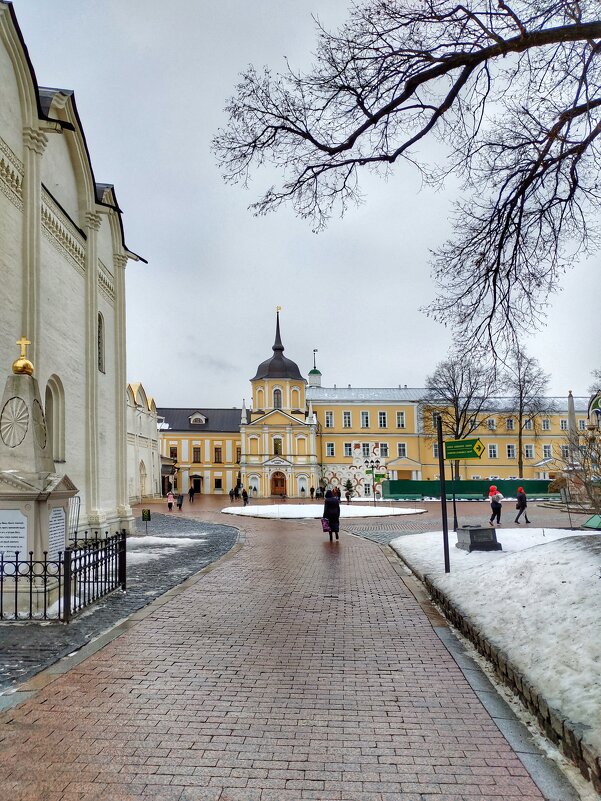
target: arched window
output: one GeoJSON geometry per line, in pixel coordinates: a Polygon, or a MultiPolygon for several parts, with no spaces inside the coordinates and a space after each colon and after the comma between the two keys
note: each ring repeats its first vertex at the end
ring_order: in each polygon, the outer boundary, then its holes
{"type": "Polygon", "coordinates": [[[99,311],[98,315],[97,330],[97,352],[98,370],[103,373],[105,373],[105,337],[104,320],[103,316],[99,311]]]}
{"type": "Polygon", "coordinates": [[[278,409],[282,409],[282,393],[281,389],[277,388],[273,390],[273,408],[278,409]]]}
{"type": "Polygon", "coordinates": [[[54,375],[49,378],[45,392],[45,414],[48,440],[50,449],[55,462],[65,462],[65,406],[63,385],[58,376],[54,375]]]}

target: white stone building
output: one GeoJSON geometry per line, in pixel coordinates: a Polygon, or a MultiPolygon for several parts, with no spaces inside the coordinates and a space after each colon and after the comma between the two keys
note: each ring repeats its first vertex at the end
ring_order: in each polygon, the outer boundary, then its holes
{"type": "Polygon", "coordinates": [[[69,90],[41,88],[38,83],[11,4],[0,0],[0,274],[2,281],[0,316],[0,375],[7,376],[18,351],[15,342],[24,336],[32,342],[28,354],[39,382],[57,473],[67,473],[78,488],[81,499],[80,526],[103,528],[129,527],[132,519],[127,482],[126,446],[125,267],[128,259],[140,260],[125,245],[120,211],[112,185],[96,183],[73,93],[69,90]]]}
{"type": "Polygon", "coordinates": [[[143,499],[161,498],[161,465],[157,419],[157,410],[153,398],[148,396],[141,383],[129,383],[127,389],[127,468],[129,501],[131,505],[140,503],[143,499]]]}

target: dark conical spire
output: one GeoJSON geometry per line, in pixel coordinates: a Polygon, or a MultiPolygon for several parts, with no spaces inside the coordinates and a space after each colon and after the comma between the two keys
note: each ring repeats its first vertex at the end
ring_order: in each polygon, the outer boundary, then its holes
{"type": "Polygon", "coordinates": [[[280,329],[279,316],[280,308],[278,307],[276,311],[276,323],[275,340],[272,348],[273,352],[273,356],[259,365],[256,374],[252,380],[267,378],[279,378],[299,380],[304,381],[301,375],[297,364],[283,355],[284,349],[281,338],[280,329]]]}
{"type": "Polygon", "coordinates": [[[281,340],[279,319],[279,315],[280,307],[277,307],[276,312],[276,329],[274,345],[272,346],[272,350],[275,352],[279,351],[282,352],[284,351],[284,347],[281,340]]]}

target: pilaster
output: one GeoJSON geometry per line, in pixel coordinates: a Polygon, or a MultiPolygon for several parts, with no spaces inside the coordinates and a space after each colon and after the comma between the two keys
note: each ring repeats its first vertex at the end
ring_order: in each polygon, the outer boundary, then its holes
{"type": "Polygon", "coordinates": [[[24,170],[22,199],[23,203],[23,288],[21,334],[27,336],[33,344],[31,357],[34,364],[39,364],[39,327],[40,312],[39,308],[40,278],[41,209],[41,159],[48,141],[47,137],[43,132],[26,126],[23,130],[23,142],[24,170]]]}
{"type": "MultiPolygon", "coordinates": [[[[125,270],[127,262],[127,256],[116,252],[113,257],[115,298],[114,310],[115,318],[114,332],[115,374],[115,395],[117,399],[115,426],[116,448],[116,488],[117,510],[121,518],[121,527],[130,528],[133,521],[133,516],[129,501],[127,482],[127,405],[125,389],[127,385],[126,368],[126,323],[125,290],[125,270]]],[[[140,464],[138,458],[136,465],[140,464]]]]}
{"type": "Polygon", "coordinates": [[[84,216],[85,230],[87,236],[85,254],[86,276],[86,338],[85,343],[86,357],[85,361],[86,371],[86,491],[87,508],[86,512],[90,526],[100,526],[103,522],[103,516],[99,508],[99,465],[98,442],[98,356],[97,352],[98,342],[98,310],[97,291],[98,269],[97,236],[101,221],[100,214],[90,210],[84,216]]]}

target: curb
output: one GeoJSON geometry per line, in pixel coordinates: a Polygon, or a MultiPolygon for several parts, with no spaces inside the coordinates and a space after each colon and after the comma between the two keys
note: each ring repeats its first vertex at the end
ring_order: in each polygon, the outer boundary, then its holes
{"type": "Polygon", "coordinates": [[[474,623],[470,621],[442,590],[438,588],[428,575],[424,575],[422,579],[431,596],[456,628],[473,643],[477,650],[491,662],[500,679],[516,693],[527,708],[536,718],[541,728],[549,740],[560,748],[561,753],[579,769],[584,778],[591,782],[596,791],[601,793],[601,755],[586,738],[588,727],[570,721],[558,710],[550,706],[544,697],[509,660],[507,654],[490,642],[474,623]]]}

